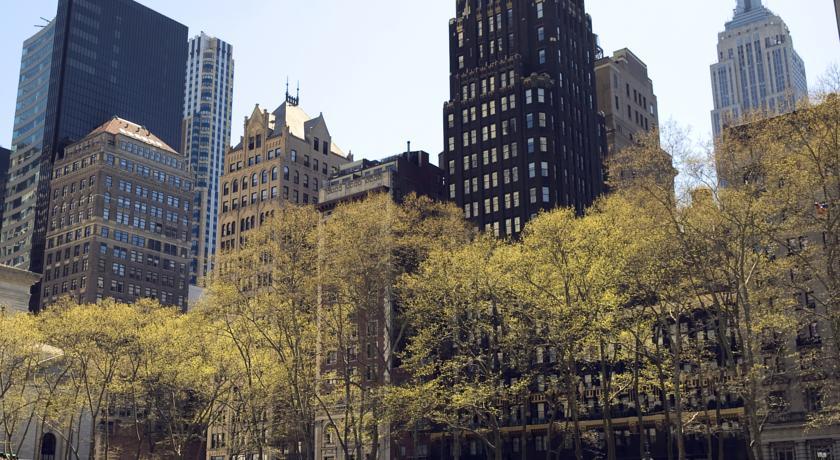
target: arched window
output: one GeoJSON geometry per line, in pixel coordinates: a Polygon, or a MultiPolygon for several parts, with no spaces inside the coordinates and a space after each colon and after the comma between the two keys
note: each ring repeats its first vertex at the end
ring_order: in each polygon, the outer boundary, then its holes
{"type": "Polygon", "coordinates": [[[289,180],[289,176],[290,172],[288,167],[284,165],[283,170],[283,177],[285,180],[289,180]]]}
{"type": "Polygon", "coordinates": [[[268,172],[265,170],[264,169],[261,173],[261,182],[262,184],[266,184],[268,181],[268,172]]]}
{"type": "Polygon", "coordinates": [[[225,196],[229,195],[230,191],[230,187],[228,182],[225,182],[223,185],[223,196],[225,196]]]}
{"type": "Polygon", "coordinates": [[[247,176],[245,177],[243,177],[241,181],[242,183],[242,190],[246,190],[248,187],[248,180],[247,176]]]}
{"type": "Polygon", "coordinates": [[[251,184],[254,188],[255,187],[259,185],[258,179],[258,176],[255,172],[254,174],[252,174],[251,184]]]}
{"type": "Polygon", "coordinates": [[[294,182],[295,184],[299,184],[300,180],[300,176],[298,171],[295,171],[294,176],[294,182]]]}
{"type": "Polygon", "coordinates": [[[271,179],[272,181],[276,181],[278,178],[278,171],[277,167],[274,167],[271,172],[271,179]]]}
{"type": "Polygon", "coordinates": [[[51,433],[47,433],[43,435],[41,443],[41,453],[40,458],[43,460],[55,460],[56,451],[56,447],[57,441],[55,436],[51,433]]]}
{"type": "Polygon", "coordinates": [[[296,150],[291,150],[290,154],[290,158],[292,162],[296,162],[297,160],[297,154],[296,150]]]}
{"type": "Polygon", "coordinates": [[[232,191],[233,193],[237,193],[239,190],[239,184],[238,180],[233,180],[232,185],[232,191]]]}

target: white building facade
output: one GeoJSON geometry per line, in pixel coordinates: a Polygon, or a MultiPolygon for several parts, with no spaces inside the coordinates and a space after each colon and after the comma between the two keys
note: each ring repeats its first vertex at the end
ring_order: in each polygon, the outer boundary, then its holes
{"type": "Polygon", "coordinates": [[[725,30],[718,35],[718,62],[710,66],[714,101],[712,117],[713,132],[717,139],[726,127],[735,124],[746,115],[757,113],[768,116],[786,113],[794,110],[799,102],[807,98],[807,81],[804,62],[795,50],[789,29],[781,18],[762,5],[762,0],[738,0],[733,19],[725,24],[725,30]]]}
{"type": "Polygon", "coordinates": [[[230,144],[234,69],[233,50],[232,46],[217,38],[209,36],[203,33],[190,41],[185,86],[184,114],[182,154],[189,159],[196,185],[192,233],[193,243],[192,252],[193,258],[190,284],[197,285],[212,269],[212,262],[217,244],[217,230],[219,207],[219,178],[223,172],[225,151],[230,144]]]}

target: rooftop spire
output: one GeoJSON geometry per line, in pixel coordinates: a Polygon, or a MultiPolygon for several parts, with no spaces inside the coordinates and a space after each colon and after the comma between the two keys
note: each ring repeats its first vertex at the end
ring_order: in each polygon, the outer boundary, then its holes
{"type": "Polygon", "coordinates": [[[737,0],[737,4],[735,14],[747,13],[751,11],[760,9],[763,7],[762,0],[737,0]]]}
{"type": "Polygon", "coordinates": [[[294,97],[291,96],[289,92],[289,79],[287,76],[286,89],[286,103],[287,103],[293,106],[298,106],[299,102],[300,92],[300,86],[298,81],[297,95],[294,97]]]}

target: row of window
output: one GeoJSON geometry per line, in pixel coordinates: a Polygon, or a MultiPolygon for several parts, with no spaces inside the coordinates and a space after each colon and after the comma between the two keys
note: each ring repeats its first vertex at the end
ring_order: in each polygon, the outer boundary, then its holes
{"type": "MultiPolygon", "coordinates": [[[[466,101],[469,99],[474,99],[479,95],[483,96],[492,93],[496,90],[496,76],[494,75],[481,79],[480,81],[462,85],[461,90],[461,100],[466,101]],[[478,92],[480,88],[480,94],[478,92]]],[[[514,70],[510,70],[499,74],[499,88],[503,89],[514,85],[516,74],[514,70]]]]}
{"type": "MultiPolygon", "coordinates": [[[[130,244],[135,247],[142,248],[164,253],[169,255],[187,258],[188,254],[188,249],[150,238],[147,238],[140,235],[132,234],[122,230],[115,229],[113,230],[104,226],[99,229],[99,236],[123,243],[130,244]]],[[[171,239],[177,238],[177,231],[174,237],[170,235],[171,230],[168,226],[163,232],[171,239]]],[[[182,239],[186,242],[186,231],[182,231],[182,239]]]]}
{"type": "MultiPolygon", "coordinates": [[[[477,218],[483,215],[490,215],[500,212],[500,196],[485,198],[483,202],[484,206],[480,208],[480,201],[475,201],[464,205],[464,214],[467,219],[477,218]]],[[[537,203],[547,204],[551,203],[551,198],[550,187],[545,186],[540,189],[535,187],[529,188],[529,201],[532,205],[537,203]]],[[[519,192],[513,192],[504,195],[504,209],[514,209],[520,206],[519,192]]]]}
{"type": "Polygon", "coordinates": [[[120,150],[140,156],[146,160],[151,161],[165,165],[171,168],[182,170],[186,170],[186,162],[184,162],[175,157],[165,154],[158,150],[147,145],[141,145],[133,142],[122,141],[120,143],[120,150]]]}
{"type": "MultiPolygon", "coordinates": [[[[248,176],[244,176],[239,180],[235,179],[230,182],[224,182],[222,188],[223,196],[227,196],[232,193],[238,193],[240,190],[240,185],[243,192],[249,188],[249,182],[251,187],[255,187],[267,184],[271,181],[277,181],[279,177],[278,172],[278,167],[273,167],[270,172],[270,177],[268,170],[264,170],[259,174],[253,173],[249,180],[248,176]]],[[[290,180],[295,184],[301,184],[301,175],[298,170],[294,170],[292,175],[289,167],[283,165],[283,180],[290,180]]],[[[310,188],[310,177],[307,173],[302,175],[302,185],[306,188],[310,188]]],[[[317,177],[313,177],[311,182],[313,190],[317,192],[319,188],[319,181],[317,177]]]]}
{"type": "Polygon", "coordinates": [[[70,194],[74,194],[77,190],[80,191],[84,190],[88,187],[93,188],[95,185],[96,177],[95,175],[90,177],[87,179],[81,179],[78,183],[74,182],[68,185],[62,186],[60,190],[57,187],[53,189],[53,199],[56,199],[60,197],[64,197],[70,194]]]}
{"type": "MultiPolygon", "coordinates": [[[[249,167],[263,163],[263,158],[261,154],[257,154],[248,158],[244,164],[243,161],[232,162],[228,167],[229,172],[234,172],[243,169],[243,167],[249,167]]],[[[319,162],[319,160],[314,158],[310,159],[310,155],[303,155],[302,163],[306,168],[311,166],[314,171],[319,171],[319,164],[322,168],[323,174],[327,174],[328,166],[326,161],[319,162]]],[[[267,150],[266,160],[271,160],[277,158],[281,158],[283,154],[282,149],[278,149],[267,150]]],[[[289,151],[288,159],[293,163],[298,163],[298,153],[294,148],[289,151]]],[[[328,154],[330,150],[328,141],[323,141],[323,154],[328,154]]],[[[319,151],[322,147],[319,147],[319,140],[316,136],[313,147],[315,151],[319,151]]],[[[258,134],[257,139],[261,138],[258,134]]]]}
{"type": "MultiPolygon", "coordinates": [[[[118,179],[118,190],[126,194],[134,194],[137,198],[150,199],[155,202],[167,205],[172,208],[179,209],[183,203],[183,211],[190,212],[190,200],[186,198],[183,200],[177,196],[166,194],[160,191],[150,189],[139,184],[133,184],[132,182],[118,179]]],[[[105,188],[110,191],[113,187],[113,178],[109,175],[105,177],[105,188]]],[[[109,192],[105,192],[104,197],[110,197],[109,192]]]]}
{"type": "MultiPolygon", "coordinates": [[[[242,208],[259,203],[279,199],[278,187],[274,186],[270,190],[264,189],[258,193],[253,191],[250,195],[250,202],[248,196],[243,196],[239,198],[235,198],[229,202],[225,200],[222,204],[222,212],[226,212],[242,208]]],[[[291,201],[300,204],[318,203],[318,197],[314,194],[310,196],[308,193],[303,193],[301,202],[301,193],[297,190],[291,190],[291,196],[289,186],[283,186],[283,199],[291,201]]]]}

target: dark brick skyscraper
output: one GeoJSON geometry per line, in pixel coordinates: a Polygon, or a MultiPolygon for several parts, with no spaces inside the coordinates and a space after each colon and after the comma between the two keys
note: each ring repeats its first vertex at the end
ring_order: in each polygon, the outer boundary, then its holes
{"type": "Polygon", "coordinates": [[[445,146],[440,165],[447,175],[448,195],[462,207],[466,217],[482,229],[501,235],[518,235],[527,220],[540,211],[562,206],[574,207],[580,212],[602,192],[602,160],[605,148],[603,118],[598,114],[595,90],[594,62],[600,55],[583,0],[457,0],[457,17],[450,21],[451,100],[444,107],[445,146]]]}

